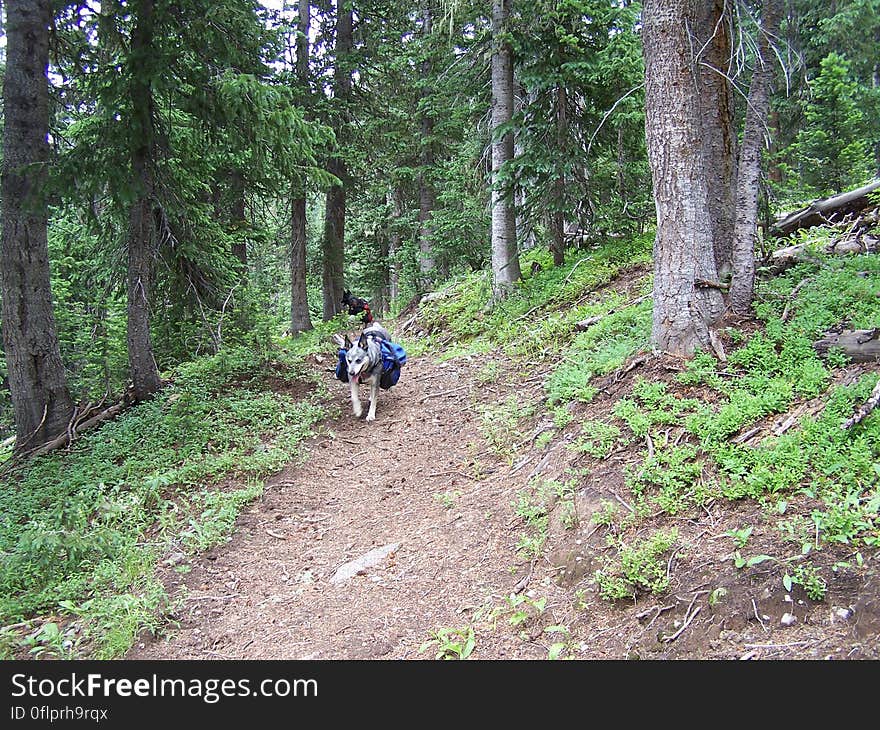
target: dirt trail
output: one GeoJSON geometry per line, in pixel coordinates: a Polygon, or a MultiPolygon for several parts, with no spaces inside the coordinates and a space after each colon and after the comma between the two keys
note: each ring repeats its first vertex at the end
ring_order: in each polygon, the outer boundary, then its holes
{"type": "MultiPolygon", "coordinates": [[[[488,446],[479,406],[500,403],[515,392],[520,404],[542,400],[541,374],[515,372],[482,384],[476,376],[485,360],[462,358],[440,364],[427,358],[411,358],[395,388],[381,393],[375,423],[352,417],[347,387],[335,380],[325,364],[319,366],[341,415],[308,444],[308,458],[270,478],[262,498],[245,509],[229,542],[193,559],[189,573],[163,567],[168,594],[183,598],[172,620],[157,638],[144,637],[128,654],[129,659],[431,659],[437,650],[418,651],[436,629],[474,628],[473,659],[545,659],[564,643],[562,656],[583,659],[880,658],[880,583],[875,549],[863,568],[837,568],[853,552],[845,546],[829,546],[819,554],[830,579],[825,601],[811,601],[800,586],[784,589],[781,566],[766,562],[742,571],[733,567],[729,531],[746,524],[759,526],[749,543],[754,555],[779,551],[779,536],[757,504],[717,500],[690,515],[645,520],[637,536],[673,526],[679,531],[679,543],[668,559],[669,589],[662,595],[609,603],[589,579],[608,553],[607,534],[589,519],[604,501],[621,501],[624,471],[644,459],[639,442],[591,464],[568,447],[583,418],[602,417],[631,386],[631,377],[613,381],[550,442],[539,446],[536,436],[553,424],[544,417],[522,419],[512,441],[517,461],[511,465],[488,446]],[[574,529],[553,515],[539,559],[530,562],[517,552],[517,544],[529,531],[513,506],[520,492],[537,479],[564,482],[578,473],[574,529]],[[372,566],[338,584],[332,580],[340,567],[376,549],[398,546],[372,566]]],[[[662,377],[664,362],[642,365],[637,372],[662,377]]]]}
{"type": "MultiPolygon", "coordinates": [[[[433,658],[433,652],[418,653],[434,628],[467,626],[470,612],[488,602],[499,603],[519,579],[510,569],[524,562],[515,553],[519,522],[510,505],[515,492],[506,476],[509,466],[490,455],[479,431],[479,418],[468,406],[472,396],[495,401],[499,393],[475,383],[467,363],[443,364],[415,358],[406,365],[398,386],[380,393],[376,422],[370,423],[352,417],[347,387],[323,373],[344,414],[329,424],[330,432],[309,443],[309,458],[301,465],[292,465],[269,480],[263,497],[241,514],[232,540],[195,559],[185,576],[168,569],[165,580],[171,594],[186,586],[186,597],[166,635],[136,644],[127,659],[233,658],[256,659],[394,659],[433,658]],[[400,547],[377,565],[337,585],[330,581],[338,567],[372,550],[397,542],[400,547]],[[482,481],[472,477],[481,468],[482,481]]],[[[498,637],[473,655],[488,658],[526,656],[545,649],[498,637]]]]}

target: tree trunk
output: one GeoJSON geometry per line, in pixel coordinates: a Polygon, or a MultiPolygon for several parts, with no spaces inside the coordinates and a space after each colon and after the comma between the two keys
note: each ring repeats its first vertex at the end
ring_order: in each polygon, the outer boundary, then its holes
{"type": "Polygon", "coordinates": [[[704,51],[698,60],[700,80],[703,87],[699,102],[702,113],[702,140],[705,158],[712,161],[705,169],[709,210],[713,234],[713,244],[717,268],[720,276],[729,273],[731,269],[735,213],[736,160],[733,97],[729,80],[732,57],[730,22],[724,11],[730,0],[711,0],[693,3],[697,13],[695,29],[696,40],[695,49],[703,47],[704,51]]]}
{"type": "MultiPolygon", "coordinates": [[[[326,322],[342,310],[341,298],[344,288],[344,250],[346,203],[346,164],[342,156],[331,158],[327,169],[342,181],[342,185],[331,186],[326,195],[323,249],[323,318],[326,322]]],[[[341,146],[345,143],[346,131],[343,119],[351,90],[351,72],[348,66],[348,57],[352,48],[352,5],[346,5],[346,0],[337,0],[337,11],[334,77],[334,95],[343,108],[339,110],[341,117],[335,130],[337,140],[341,146]]]]}
{"type": "MultiPolygon", "coordinates": [[[[557,161],[558,170],[554,185],[554,207],[551,217],[551,249],[554,265],[559,267],[565,263],[565,239],[564,235],[565,219],[563,207],[566,186],[565,173],[565,161],[557,161]]],[[[557,150],[563,150],[568,131],[566,110],[567,104],[567,96],[565,87],[557,83],[555,98],[556,133],[557,139],[557,150]]]]}
{"type": "Polygon", "coordinates": [[[132,113],[131,120],[131,157],[133,180],[137,196],[129,212],[127,293],[127,338],[130,372],[133,383],[133,398],[139,402],[160,390],[161,384],[151,342],[149,309],[154,257],[154,183],[152,170],[153,154],[153,105],[150,81],[143,75],[145,63],[151,51],[153,32],[153,0],[141,0],[137,5],[130,60],[132,113]]]}
{"type": "MultiPolygon", "coordinates": [[[[419,176],[419,254],[420,290],[430,290],[436,275],[435,267],[436,263],[433,248],[431,219],[436,202],[434,189],[430,177],[430,172],[434,167],[435,161],[433,137],[434,121],[424,102],[430,94],[429,89],[423,88],[420,93],[423,109],[421,113],[421,170],[419,176]]],[[[422,64],[422,79],[430,79],[432,74],[432,64],[427,49],[432,31],[432,9],[430,0],[423,0],[422,5],[423,24],[422,29],[423,39],[426,49],[426,57],[422,64]]]]}
{"type": "Polygon", "coordinates": [[[291,211],[291,259],[290,263],[291,279],[291,332],[295,333],[309,330],[313,328],[310,316],[307,292],[306,227],[306,197],[297,195],[292,202],[291,211]]]}
{"type": "Polygon", "coordinates": [[[48,213],[43,188],[48,158],[48,81],[49,29],[52,13],[49,0],[7,2],[7,63],[3,88],[4,122],[2,181],[2,247],[0,251],[0,295],[2,299],[3,340],[16,430],[16,451],[20,453],[46,442],[65,430],[72,416],[73,410],[56,331],[51,292],[47,237],[48,213]]]}
{"type": "Polygon", "coordinates": [[[390,229],[388,255],[389,262],[388,267],[389,295],[392,302],[396,301],[399,296],[400,266],[397,257],[402,245],[402,237],[400,232],[401,220],[403,216],[403,192],[399,186],[395,186],[391,192],[392,215],[390,229]]]}
{"type": "Polygon", "coordinates": [[[696,286],[696,279],[717,281],[705,168],[714,162],[705,160],[705,147],[700,143],[704,132],[701,117],[703,87],[688,28],[696,31],[698,18],[691,0],[646,0],[643,12],[643,39],[646,87],[646,141],[652,176],[657,219],[657,231],[654,246],[654,277],[652,345],[656,350],[678,355],[691,355],[697,347],[712,347],[711,327],[723,312],[723,300],[719,289],[696,286]]]}
{"type": "Polygon", "coordinates": [[[240,170],[232,170],[230,174],[230,185],[232,197],[230,216],[232,227],[236,235],[235,241],[232,245],[232,253],[241,265],[242,279],[246,279],[248,262],[245,231],[247,227],[244,179],[240,170]]]}
{"type": "Polygon", "coordinates": [[[736,214],[733,245],[733,272],[729,297],[729,307],[735,314],[744,315],[750,314],[754,292],[755,266],[755,245],[757,237],[758,206],[760,189],[761,155],[768,116],[773,57],[771,39],[777,36],[781,11],[781,0],[764,0],[758,43],[758,53],[750,86],[738,167],[736,214]]]}
{"type": "MultiPolygon", "coordinates": [[[[341,301],[344,289],[344,238],[346,207],[346,191],[344,185],[330,187],[326,195],[323,243],[323,318],[326,322],[342,310],[341,301]]],[[[343,180],[345,173],[345,162],[335,157],[328,166],[328,171],[343,180]]]]}
{"type": "MultiPolygon", "coordinates": [[[[291,257],[290,261],[291,281],[291,332],[295,333],[313,329],[309,310],[307,286],[307,203],[305,186],[301,183],[296,183],[291,208],[291,257]]],[[[297,45],[296,70],[298,82],[303,89],[307,88],[309,71],[310,0],[299,0],[299,13],[297,45]]]]}
{"type": "Polygon", "coordinates": [[[513,105],[513,73],[512,48],[504,38],[512,0],[492,0],[492,18],[493,48],[491,64],[492,111],[492,172],[491,235],[493,282],[493,293],[496,298],[503,298],[508,295],[514,283],[521,278],[517,247],[515,213],[510,189],[504,190],[501,180],[501,168],[513,158],[513,135],[509,132],[500,136],[495,130],[511,121],[513,105]]]}

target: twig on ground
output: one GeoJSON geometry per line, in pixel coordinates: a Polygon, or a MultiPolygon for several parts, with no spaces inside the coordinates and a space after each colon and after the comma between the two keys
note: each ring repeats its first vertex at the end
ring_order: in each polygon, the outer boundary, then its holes
{"type": "Polygon", "coordinates": [[[429,393],[422,397],[419,403],[421,403],[433,397],[438,397],[452,394],[468,388],[468,385],[464,385],[459,387],[444,391],[433,393],[429,393]]]}
{"type": "Polygon", "coordinates": [[[759,622],[765,632],[769,631],[759,614],[756,603],[754,599],[752,599],[753,608],[755,617],[759,622]]]}
{"type": "Polygon", "coordinates": [[[663,641],[667,642],[671,642],[677,639],[689,626],[700,612],[702,607],[698,606],[689,616],[686,616],[684,623],[673,635],[669,636],[663,637],[663,641]]]}

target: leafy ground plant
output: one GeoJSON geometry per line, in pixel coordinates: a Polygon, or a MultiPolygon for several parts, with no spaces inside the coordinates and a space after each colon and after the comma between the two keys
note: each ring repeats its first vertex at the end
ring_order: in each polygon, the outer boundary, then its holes
{"type": "Polygon", "coordinates": [[[475,633],[473,627],[468,626],[461,628],[440,628],[431,632],[431,639],[423,643],[419,650],[419,654],[433,647],[436,648],[435,659],[452,660],[463,660],[468,658],[472,653],[475,647],[475,633]]]}

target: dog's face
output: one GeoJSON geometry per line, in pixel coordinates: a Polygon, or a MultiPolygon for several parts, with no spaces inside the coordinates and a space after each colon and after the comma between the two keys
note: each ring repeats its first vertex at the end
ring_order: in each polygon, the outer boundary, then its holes
{"type": "Polygon", "coordinates": [[[369,349],[369,343],[367,337],[362,334],[355,345],[346,335],[345,341],[346,351],[346,360],[349,379],[355,382],[359,381],[361,377],[367,375],[368,372],[375,363],[371,359],[369,349]]]}

